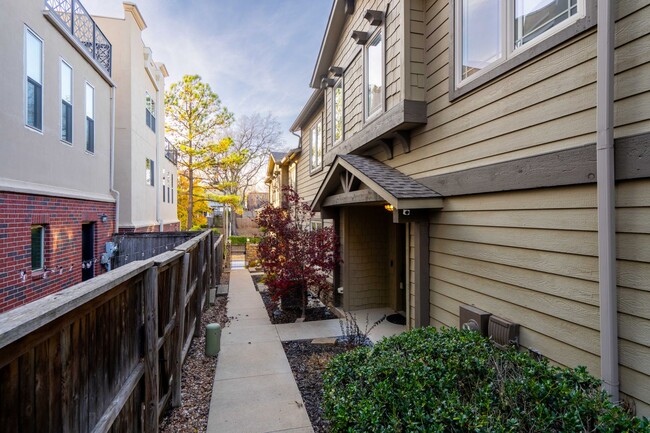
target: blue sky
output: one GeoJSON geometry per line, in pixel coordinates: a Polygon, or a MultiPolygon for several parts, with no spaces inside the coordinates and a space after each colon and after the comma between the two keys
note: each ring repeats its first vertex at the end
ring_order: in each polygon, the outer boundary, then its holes
{"type": "MultiPolygon", "coordinates": [[[[286,147],[295,147],[298,139],[287,131],[311,93],[309,84],[333,0],[135,0],[148,27],[143,33],[144,43],[151,47],[156,61],[165,63],[170,74],[167,85],[177,81],[185,74],[199,74],[211,86],[235,117],[256,112],[273,114],[281,124],[286,147]]],[[[123,17],[122,0],[81,0],[90,14],[123,17]]]]}

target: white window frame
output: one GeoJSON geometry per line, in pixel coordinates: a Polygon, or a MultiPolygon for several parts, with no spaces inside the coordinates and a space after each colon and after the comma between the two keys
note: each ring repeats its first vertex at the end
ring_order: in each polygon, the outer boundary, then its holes
{"type": "MultiPolygon", "coordinates": [[[[295,191],[297,191],[297,162],[293,162],[289,164],[288,171],[288,178],[289,186],[295,191]]],[[[322,160],[322,153],[321,155],[321,162],[322,160]]]]}
{"type": "Polygon", "coordinates": [[[518,48],[514,48],[514,28],[515,0],[507,0],[506,7],[502,9],[501,16],[502,25],[501,30],[501,43],[502,57],[479,71],[464,79],[462,77],[462,46],[463,42],[462,37],[462,0],[456,0],[454,7],[454,20],[453,24],[454,36],[454,80],[456,89],[459,89],[511,60],[558,33],[574,25],[586,16],[586,0],[577,0],[577,5],[578,9],[577,13],[518,48]]]}
{"type": "Polygon", "coordinates": [[[85,83],[84,114],[84,119],[85,135],[84,133],[85,149],[86,153],[91,154],[95,154],[96,142],[96,123],[95,119],[96,115],[96,107],[95,88],[90,83],[86,81],[85,83]],[[92,100],[92,116],[90,119],[92,122],[92,150],[89,149],[88,128],[88,95],[89,89],[91,90],[92,100]]]}
{"type": "Polygon", "coordinates": [[[155,187],[155,164],[154,160],[147,158],[146,157],[145,170],[145,181],[146,185],[150,186],[155,187]]]}
{"type": "Polygon", "coordinates": [[[321,118],[310,130],[310,145],[309,160],[310,174],[315,173],[322,170],[323,164],[323,123],[321,118]],[[313,160],[313,151],[320,145],[320,157],[318,161],[318,164],[314,165],[313,160]],[[314,137],[318,138],[317,145],[315,147],[314,137]],[[320,134],[317,132],[320,126],[320,134]]]}
{"type": "Polygon", "coordinates": [[[60,103],[61,101],[60,110],[60,139],[64,144],[72,146],[74,138],[74,70],[72,66],[64,59],[60,57],[60,103]],[[62,69],[63,65],[67,66],[70,70],[70,95],[71,99],[70,104],[71,113],[70,118],[70,128],[71,140],[66,140],[63,136],[63,105],[64,101],[63,96],[63,78],[62,69]]]}
{"type": "Polygon", "coordinates": [[[310,220],[310,231],[313,231],[318,230],[323,228],[323,221],[321,220],[310,220]]]}
{"type": "Polygon", "coordinates": [[[145,114],[150,116],[151,120],[149,120],[149,117],[146,117],[145,121],[149,129],[156,133],[156,103],[153,97],[146,90],[145,95],[145,106],[146,112],[145,114]],[[151,107],[148,107],[150,103],[151,107]]]}
{"type": "Polygon", "coordinates": [[[23,53],[24,59],[23,58],[24,76],[24,96],[23,101],[25,105],[24,108],[24,123],[25,127],[31,130],[43,134],[44,116],[43,104],[45,87],[44,84],[45,79],[44,74],[44,55],[45,47],[44,41],[37,33],[27,26],[24,26],[24,35],[23,39],[24,47],[23,53]],[[40,61],[41,73],[41,82],[39,83],[41,91],[40,100],[40,128],[28,124],[28,104],[27,99],[29,91],[28,90],[28,82],[29,78],[27,70],[27,62],[28,58],[27,47],[27,43],[28,33],[39,41],[41,45],[41,57],[40,61]]]}
{"type": "Polygon", "coordinates": [[[340,143],[345,140],[345,95],[344,78],[340,77],[332,88],[332,123],[332,143],[334,146],[340,143]],[[342,124],[341,132],[341,136],[338,140],[336,137],[336,89],[340,86],[342,95],[341,102],[341,126],[342,124]]]}
{"type": "MultiPolygon", "coordinates": [[[[30,250],[32,245],[31,242],[31,230],[36,228],[41,229],[40,234],[41,234],[40,239],[41,259],[40,257],[41,263],[41,267],[37,268],[33,268],[33,263],[31,263],[31,271],[36,272],[41,271],[45,269],[45,233],[46,227],[41,224],[30,225],[30,250]]],[[[31,258],[31,253],[30,256],[31,258]]]]}
{"type": "Polygon", "coordinates": [[[385,111],[385,90],[386,86],[385,59],[385,34],[383,26],[380,26],[369,39],[364,48],[364,87],[363,94],[364,100],[363,104],[364,108],[364,119],[366,122],[371,120],[378,116],[385,111]],[[381,101],[380,108],[371,113],[369,111],[369,91],[368,87],[369,75],[369,69],[368,50],[371,45],[378,37],[381,37],[382,44],[380,65],[381,67],[381,76],[382,80],[381,87],[381,101]]]}

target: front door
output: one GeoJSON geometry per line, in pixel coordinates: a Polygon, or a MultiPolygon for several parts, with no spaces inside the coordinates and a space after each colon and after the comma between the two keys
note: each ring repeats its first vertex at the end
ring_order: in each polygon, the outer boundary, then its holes
{"type": "Polygon", "coordinates": [[[94,277],[94,234],[95,230],[94,223],[89,223],[85,224],[82,224],[82,281],[88,280],[94,277]]]}

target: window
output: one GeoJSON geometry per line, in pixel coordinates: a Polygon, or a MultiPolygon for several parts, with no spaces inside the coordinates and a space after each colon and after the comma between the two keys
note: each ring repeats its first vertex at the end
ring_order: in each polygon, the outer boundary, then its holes
{"type": "Polygon", "coordinates": [[[318,124],[311,129],[310,158],[310,171],[314,171],[319,170],[322,166],[322,122],[319,120],[318,124]]]}
{"type": "Polygon", "coordinates": [[[296,163],[292,163],[289,167],[288,171],[289,181],[288,179],[289,185],[295,192],[297,189],[297,176],[296,163]]]}
{"type": "Polygon", "coordinates": [[[94,93],[94,88],[88,83],[86,83],[85,93],[86,117],[86,150],[91,153],[94,153],[95,136],[94,119],[94,102],[95,98],[94,93]]]}
{"type": "Polygon", "coordinates": [[[335,85],[333,89],[333,113],[332,117],[333,139],[334,145],[344,139],[344,104],[343,79],[340,79],[335,85]]]}
{"type": "Polygon", "coordinates": [[[72,96],[73,78],[71,66],[62,60],[61,63],[61,75],[60,79],[61,91],[61,140],[72,144],[72,117],[73,119],[72,110],[72,96]]]}
{"type": "Polygon", "coordinates": [[[163,202],[166,202],[166,170],[164,169],[162,169],[161,183],[162,185],[162,196],[163,202]]]}
{"type": "Polygon", "coordinates": [[[584,15],[585,0],[510,0],[506,1],[490,0],[456,0],[456,7],[456,41],[456,84],[460,86],[500,64],[514,57],[525,50],[575,22],[584,15]]]}
{"type": "Polygon", "coordinates": [[[146,124],[151,130],[155,132],[156,128],[155,123],[156,125],[155,110],[155,104],[153,98],[146,92],[146,124]]]}
{"type": "Polygon", "coordinates": [[[44,226],[39,225],[31,226],[31,262],[33,271],[42,270],[44,267],[44,234],[45,230],[44,226]]]}
{"type": "Polygon", "coordinates": [[[381,30],[371,40],[368,44],[365,49],[366,68],[365,72],[366,86],[366,98],[365,102],[366,106],[366,118],[370,118],[375,114],[383,110],[383,95],[384,79],[383,56],[383,43],[381,30]]]}
{"type": "Polygon", "coordinates": [[[174,203],[174,176],[175,175],[171,174],[170,181],[170,195],[171,199],[170,202],[173,203],[174,203]]]}
{"type": "Polygon", "coordinates": [[[145,180],[147,185],[154,186],[154,161],[147,158],[146,161],[146,167],[145,180]]]}
{"type": "Polygon", "coordinates": [[[310,223],[310,227],[311,231],[322,229],[323,225],[321,220],[312,220],[310,223]]]}
{"type": "Polygon", "coordinates": [[[39,131],[42,131],[42,114],[43,80],[43,41],[34,33],[30,29],[25,29],[25,61],[26,83],[26,125],[39,131]]]}

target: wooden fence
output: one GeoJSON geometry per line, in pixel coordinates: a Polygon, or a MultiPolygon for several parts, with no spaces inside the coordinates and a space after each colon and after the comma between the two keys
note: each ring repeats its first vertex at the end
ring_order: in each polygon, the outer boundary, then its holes
{"type": "Polygon", "coordinates": [[[218,284],[223,264],[223,237],[206,231],[170,251],[147,260],[131,263],[73,287],[0,315],[0,426],[6,432],[157,432],[159,419],[168,404],[181,405],[180,379],[182,367],[193,337],[199,334],[208,289],[218,284]]]}
{"type": "Polygon", "coordinates": [[[194,231],[186,231],[184,232],[162,232],[140,233],[122,233],[114,235],[113,240],[117,248],[117,253],[112,259],[111,265],[113,269],[117,268],[134,261],[145,260],[168,251],[173,251],[176,247],[201,233],[194,231]]]}

